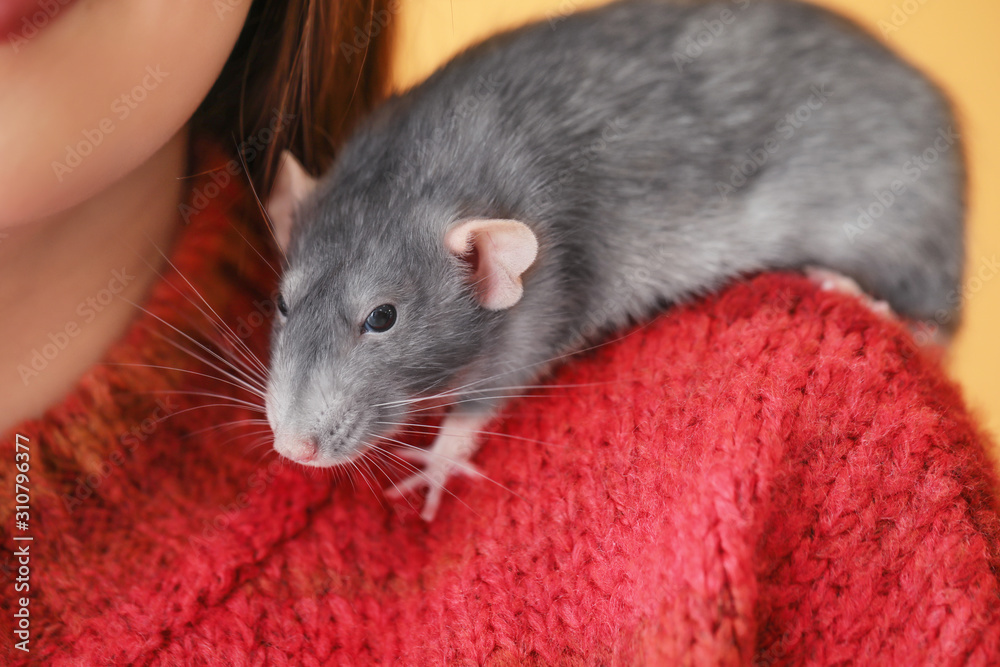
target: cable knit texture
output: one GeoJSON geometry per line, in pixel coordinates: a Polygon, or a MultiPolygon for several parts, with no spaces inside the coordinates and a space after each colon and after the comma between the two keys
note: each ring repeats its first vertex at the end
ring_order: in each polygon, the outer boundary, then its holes
{"type": "Polygon", "coordinates": [[[263,415],[201,394],[217,393],[250,401],[250,394],[196,373],[222,374],[174,346],[217,340],[183,274],[254,351],[265,355],[273,272],[256,253],[267,245],[253,223],[239,223],[226,204],[240,194],[230,187],[185,227],[160,281],[133,327],[46,417],[15,429],[32,440],[31,653],[13,648],[13,434],[4,437],[0,469],[4,631],[0,637],[4,660],[43,665],[604,664],[778,665],[787,664],[987,665],[1000,663],[996,483],[983,437],[936,359],[915,346],[901,325],[883,319],[849,296],[821,292],[798,275],[767,274],[733,284],[717,295],[682,305],[557,369],[544,389],[511,404],[491,426],[475,461],[492,481],[456,479],[434,522],[426,525],[405,500],[388,501],[371,477],[335,475],[282,464],[270,450],[265,423],[227,424],[263,415]]]}

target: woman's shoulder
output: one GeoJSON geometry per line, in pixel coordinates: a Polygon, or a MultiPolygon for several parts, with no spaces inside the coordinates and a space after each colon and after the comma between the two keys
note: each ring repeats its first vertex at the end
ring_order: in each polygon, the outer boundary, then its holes
{"type": "Polygon", "coordinates": [[[433,523],[425,524],[406,500],[388,501],[380,490],[405,473],[387,456],[329,476],[284,463],[272,455],[259,395],[274,273],[256,254],[266,238],[244,220],[209,205],[184,230],[136,327],[108,357],[113,364],[84,378],[80,390],[42,422],[23,428],[36,441],[31,480],[35,534],[32,591],[40,654],[186,662],[227,653],[275,661],[523,660],[726,661],[737,651],[781,661],[891,651],[899,655],[998,655],[995,482],[982,436],[935,359],[914,344],[905,329],[842,295],[823,293],[797,275],[768,274],[730,286],[717,295],[677,307],[558,368],[545,388],[517,400],[490,426],[476,461],[486,479],[457,480],[433,523]]]}

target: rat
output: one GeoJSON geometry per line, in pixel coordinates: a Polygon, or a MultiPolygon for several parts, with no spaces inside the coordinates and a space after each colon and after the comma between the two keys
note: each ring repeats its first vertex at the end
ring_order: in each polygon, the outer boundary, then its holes
{"type": "Polygon", "coordinates": [[[266,209],[286,258],[273,334],[265,408],[279,454],[311,467],[349,464],[376,446],[394,443],[399,428],[434,404],[449,407],[430,450],[396,449],[423,468],[397,486],[400,493],[428,487],[422,517],[433,518],[450,475],[475,472],[470,462],[478,433],[512,395],[536,379],[558,359],[675,303],[704,294],[746,273],[818,266],[849,278],[907,318],[930,319],[944,311],[955,321],[963,259],[964,170],[960,145],[947,100],[930,81],[854,24],[816,6],[776,0],[716,0],[698,3],[628,0],[514,29],[464,51],[421,84],[382,103],[347,139],[329,172],[315,179],[285,152],[266,209]]]}

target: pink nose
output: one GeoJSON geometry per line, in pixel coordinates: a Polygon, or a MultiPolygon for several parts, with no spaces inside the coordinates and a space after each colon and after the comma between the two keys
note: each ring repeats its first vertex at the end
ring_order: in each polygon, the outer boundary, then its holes
{"type": "Polygon", "coordinates": [[[294,461],[305,463],[313,461],[318,457],[318,446],[315,438],[309,437],[300,437],[280,435],[275,438],[274,449],[280,454],[294,461]]]}

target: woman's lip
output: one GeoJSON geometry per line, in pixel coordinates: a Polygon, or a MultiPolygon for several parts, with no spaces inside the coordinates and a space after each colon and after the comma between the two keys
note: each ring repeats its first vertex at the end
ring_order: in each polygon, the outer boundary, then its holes
{"type": "Polygon", "coordinates": [[[0,0],[0,42],[13,42],[21,40],[26,41],[31,39],[59,17],[75,0],[0,0]]]}

